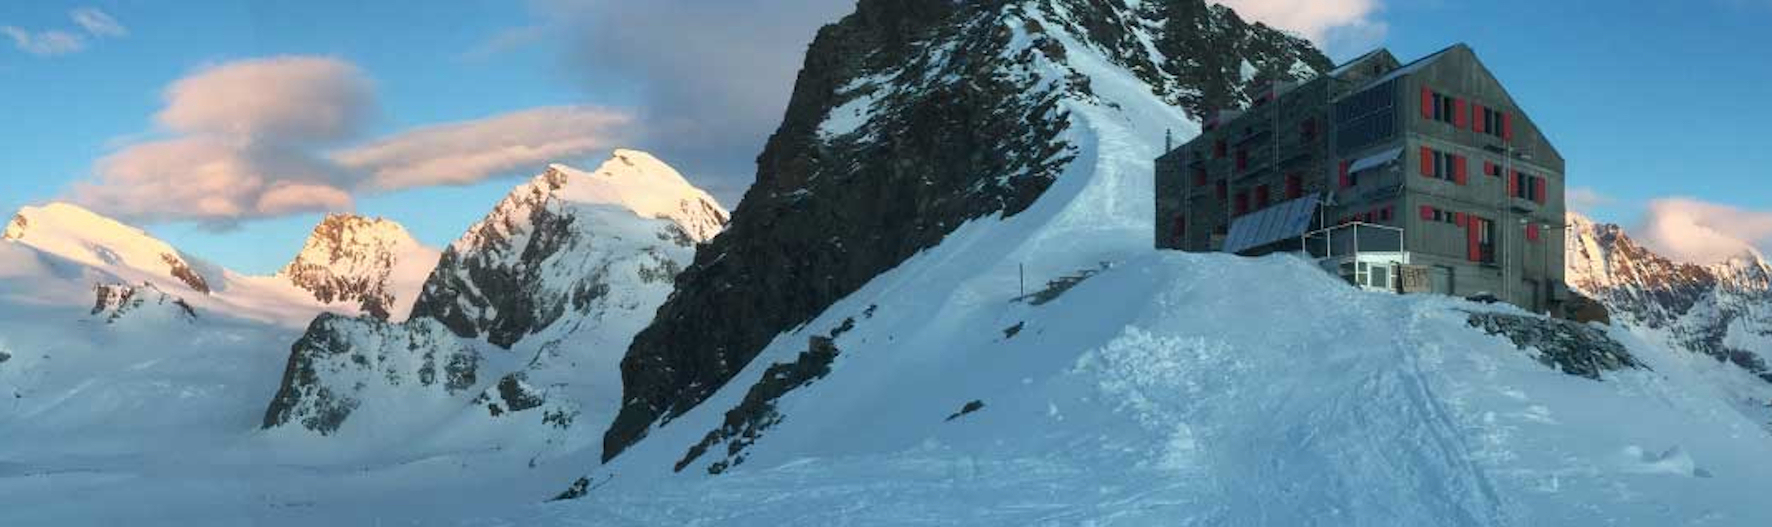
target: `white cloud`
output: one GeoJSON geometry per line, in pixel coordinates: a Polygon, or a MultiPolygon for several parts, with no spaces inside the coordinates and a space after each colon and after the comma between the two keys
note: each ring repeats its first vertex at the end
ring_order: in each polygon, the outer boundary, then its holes
{"type": "Polygon", "coordinates": [[[333,157],[343,165],[368,173],[370,186],[381,191],[426,186],[471,183],[518,169],[574,158],[623,145],[634,118],[624,111],[586,106],[561,106],[530,109],[476,120],[421,127],[339,153],[333,157]]]}
{"type": "Polygon", "coordinates": [[[9,38],[17,49],[33,55],[48,57],[76,53],[87,49],[89,42],[88,36],[98,39],[124,37],[129,31],[113,17],[95,8],[78,8],[69,12],[69,17],[85,34],[57,29],[34,31],[14,26],[0,26],[0,33],[9,38]]]}
{"type": "Polygon", "coordinates": [[[70,16],[75,23],[92,35],[102,37],[121,37],[128,35],[128,30],[114,18],[100,10],[93,8],[79,8],[70,12],[70,16]]]}
{"type": "Polygon", "coordinates": [[[1613,198],[1590,187],[1578,186],[1567,188],[1565,197],[1568,208],[1575,211],[1585,213],[1591,212],[1595,208],[1611,204],[1615,202],[1613,198]]]}
{"type": "Polygon", "coordinates": [[[16,48],[27,53],[40,56],[53,56],[73,53],[86,49],[86,42],[84,38],[77,34],[56,30],[33,32],[13,26],[0,27],[0,33],[3,33],[13,41],[16,48]]]}
{"type": "Polygon", "coordinates": [[[1681,197],[1652,200],[1639,231],[1644,244],[1659,253],[1677,260],[1698,263],[1711,263],[1725,260],[1752,250],[1766,252],[1772,248],[1772,211],[1748,210],[1681,197]]]}
{"type": "Polygon", "coordinates": [[[1245,19],[1261,22],[1273,27],[1299,34],[1326,48],[1331,55],[1359,53],[1381,42],[1388,30],[1387,25],[1374,18],[1382,8],[1379,0],[1215,0],[1213,2],[1233,8],[1245,19]]]}

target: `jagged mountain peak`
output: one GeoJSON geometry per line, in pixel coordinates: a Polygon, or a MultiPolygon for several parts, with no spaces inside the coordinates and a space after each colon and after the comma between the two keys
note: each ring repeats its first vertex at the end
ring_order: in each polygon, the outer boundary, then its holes
{"type": "Polygon", "coordinates": [[[642,256],[647,260],[640,281],[667,283],[678,271],[695,246],[719,234],[727,222],[727,212],[709,194],[694,186],[668,165],[646,152],[623,149],[591,172],[558,163],[515,189],[444,252],[437,268],[427,280],[413,315],[437,319],[461,337],[485,337],[492,343],[506,348],[564,318],[568,312],[593,310],[609,290],[609,282],[627,281],[627,277],[610,277],[611,264],[642,256]]]}
{"type": "MultiPolygon", "coordinates": [[[[958,2],[947,0],[862,0],[853,13],[821,29],[808,50],[782,122],[759,155],[756,180],[735,212],[730,229],[701,250],[650,327],[638,334],[623,364],[624,407],[605,438],[605,459],[611,459],[659,424],[689,412],[731,379],[782,332],[804,324],[872,279],[929,249],[969,222],[1015,218],[1045,202],[1051,215],[1099,168],[1115,186],[1076,203],[1148,203],[1148,169],[1166,129],[1187,135],[1213,110],[1245,107],[1272,81],[1298,81],[1330,71],[1331,61],[1308,42],[1243,20],[1202,0],[1157,2],[1106,0],[1041,0],[958,2]],[[1148,165],[1139,175],[1126,174],[1108,161],[1122,155],[1148,165]],[[707,313],[753,313],[748,317],[708,317],[707,313]],[[1063,196],[1043,202],[1054,189],[1063,196]]],[[[1084,212],[1079,204],[1076,215],[1050,219],[1053,228],[1079,231],[1066,239],[1082,244],[1149,237],[1149,211],[1135,206],[1103,207],[1084,212]]]]}
{"type": "Polygon", "coordinates": [[[1772,267],[1759,254],[1750,252],[1723,262],[1704,265],[1674,261],[1636,242],[1618,225],[1598,222],[1571,212],[1566,219],[1572,233],[1566,246],[1567,282],[1572,289],[1602,302],[1616,319],[1654,331],[1657,338],[1665,338],[1670,345],[1709,355],[1772,382],[1772,310],[1772,267]]]}
{"type": "Polygon", "coordinates": [[[351,214],[335,213],[326,216],[313,230],[300,253],[277,274],[323,303],[348,303],[378,319],[404,318],[423,282],[440,255],[439,251],[423,245],[400,224],[392,220],[351,214]]]}
{"type": "Polygon", "coordinates": [[[204,272],[199,269],[210,267],[187,257],[168,243],[154,237],[145,231],[71,203],[55,202],[40,206],[22,208],[9,223],[1,239],[31,247],[43,252],[83,265],[117,274],[142,275],[131,278],[152,278],[166,284],[179,284],[201,294],[211,294],[211,283],[219,278],[216,272],[204,272]]]}

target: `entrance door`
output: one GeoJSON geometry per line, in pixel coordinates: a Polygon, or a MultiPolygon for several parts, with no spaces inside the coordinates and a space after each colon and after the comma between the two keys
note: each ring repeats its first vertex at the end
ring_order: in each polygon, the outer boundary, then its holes
{"type": "Polygon", "coordinates": [[[1435,266],[1429,269],[1431,291],[1438,294],[1447,295],[1453,295],[1452,280],[1452,268],[1443,266],[1435,266]]]}

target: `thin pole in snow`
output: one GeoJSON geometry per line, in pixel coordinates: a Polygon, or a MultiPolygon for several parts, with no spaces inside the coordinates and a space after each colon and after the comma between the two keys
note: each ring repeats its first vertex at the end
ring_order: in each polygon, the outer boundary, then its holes
{"type": "Polygon", "coordinates": [[[1018,296],[1025,297],[1025,263],[1018,263],[1018,296]]]}

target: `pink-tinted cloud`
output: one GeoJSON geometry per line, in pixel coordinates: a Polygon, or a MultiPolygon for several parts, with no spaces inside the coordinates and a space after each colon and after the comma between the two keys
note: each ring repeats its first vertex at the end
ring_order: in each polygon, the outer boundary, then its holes
{"type": "Polygon", "coordinates": [[[93,178],[75,186],[73,200],[129,221],[193,220],[224,228],[246,218],[314,211],[348,210],[352,204],[348,190],[359,178],[316,153],[316,147],[354,137],[375,106],[371,83],[356,67],[336,59],[316,57],[278,57],[226,63],[206,68],[173,83],[165,92],[165,109],[157,116],[162,127],[176,137],[128,146],[96,163],[93,178]]]}
{"type": "Polygon", "coordinates": [[[633,117],[624,111],[588,106],[540,107],[481,119],[422,127],[341,152],[333,156],[340,164],[368,174],[367,186],[376,190],[392,190],[426,186],[467,184],[512,171],[578,157],[620,146],[629,138],[633,117]]]}
{"type": "Polygon", "coordinates": [[[98,161],[95,180],[75,185],[73,199],[92,208],[127,220],[152,221],[195,220],[219,227],[230,226],[241,219],[309,211],[348,210],[351,205],[349,195],[337,185],[348,178],[333,166],[298,152],[246,147],[207,137],[188,137],[135,145],[98,161]]]}
{"type": "Polygon", "coordinates": [[[175,82],[166,92],[166,106],[157,119],[169,129],[185,133],[223,136],[246,142],[290,143],[331,142],[347,138],[355,133],[374,108],[373,86],[366,76],[350,63],[331,58],[302,56],[285,56],[228,63],[209,68],[175,82]]]}
{"type": "Polygon", "coordinates": [[[91,178],[75,186],[72,200],[131,222],[196,221],[215,227],[229,227],[242,220],[307,212],[351,210],[354,195],[437,185],[467,184],[502,175],[538,171],[549,162],[568,160],[623,145],[634,118],[620,110],[581,106],[535,108],[468,121],[425,126],[361,145],[340,147],[357,136],[376,108],[373,83],[351,63],[326,57],[288,56],[230,62],[209,67],[172,83],[165,92],[165,107],[157,115],[158,133],[171,138],[128,144],[96,163],[91,178]]]}
{"type": "Polygon", "coordinates": [[[1754,250],[1765,252],[1772,248],[1772,211],[1749,210],[1687,198],[1668,198],[1651,201],[1640,231],[1643,244],[1673,259],[1696,263],[1711,263],[1721,261],[1754,250]]]}

